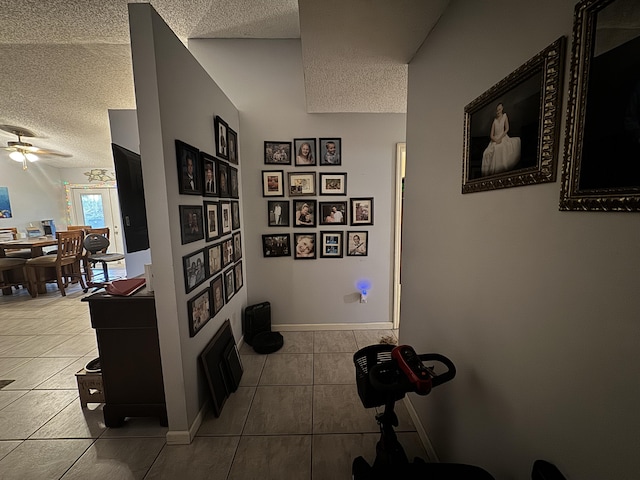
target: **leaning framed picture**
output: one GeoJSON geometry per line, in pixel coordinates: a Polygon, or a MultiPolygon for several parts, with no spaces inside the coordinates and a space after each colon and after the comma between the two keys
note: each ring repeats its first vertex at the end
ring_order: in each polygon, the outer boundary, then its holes
{"type": "Polygon", "coordinates": [[[350,213],[351,225],[373,225],[373,197],[366,198],[350,198],[350,213]]]}
{"type": "Polygon", "coordinates": [[[194,337],[204,326],[211,318],[210,298],[211,298],[209,287],[206,288],[195,296],[188,300],[187,304],[189,320],[189,329],[190,337],[194,337]]]}
{"type": "Polygon", "coordinates": [[[294,227],[308,227],[312,228],[316,226],[316,200],[293,200],[294,220],[294,227]]]}
{"type": "Polygon", "coordinates": [[[320,195],[347,195],[347,173],[331,173],[319,172],[319,181],[320,187],[319,191],[320,195]]]}
{"type": "Polygon", "coordinates": [[[316,233],[294,233],[294,259],[316,259],[316,233]]]}
{"type": "Polygon", "coordinates": [[[204,204],[205,223],[206,241],[212,241],[219,237],[220,237],[220,228],[219,213],[220,211],[219,202],[215,201],[205,201],[204,204]]]}
{"type": "Polygon", "coordinates": [[[262,171],[263,197],[284,197],[284,172],[281,170],[271,170],[269,171],[262,171]]]}
{"type": "Polygon", "coordinates": [[[222,246],[221,242],[216,244],[205,248],[207,260],[207,268],[208,266],[207,275],[208,278],[218,273],[222,270],[222,246]]]}
{"type": "Polygon", "coordinates": [[[227,160],[229,159],[228,150],[228,126],[226,122],[219,116],[215,116],[214,121],[215,134],[216,146],[216,156],[227,160]]]}
{"type": "Polygon", "coordinates": [[[240,229],[241,224],[240,221],[240,206],[239,201],[232,201],[231,203],[232,217],[232,229],[235,230],[240,229]]]}
{"type": "Polygon", "coordinates": [[[316,193],[316,183],[315,185],[316,177],[315,172],[306,172],[302,173],[292,172],[288,172],[289,186],[289,196],[314,196],[316,193]]]}
{"type": "Polygon", "coordinates": [[[186,143],[179,140],[175,140],[175,144],[178,170],[179,188],[179,194],[196,195],[202,195],[202,175],[199,161],[200,155],[198,149],[186,143]]]}
{"type": "Polygon", "coordinates": [[[228,135],[227,138],[228,142],[228,161],[234,164],[239,164],[238,145],[238,140],[237,133],[232,129],[228,127],[227,131],[228,135]]]}
{"type": "Polygon", "coordinates": [[[183,267],[185,287],[185,294],[190,292],[201,284],[206,280],[207,276],[205,257],[205,250],[201,249],[193,253],[183,256],[183,267]]]}
{"type": "Polygon", "coordinates": [[[242,261],[238,262],[234,265],[234,277],[235,291],[236,293],[242,288],[243,284],[242,261]]]}
{"type": "Polygon", "coordinates": [[[640,37],[637,24],[638,2],[622,0],[583,0],[576,4],[574,12],[573,35],[569,81],[569,92],[561,186],[560,211],[597,211],[640,212],[640,37]]]}
{"type": "Polygon", "coordinates": [[[219,191],[219,196],[227,198],[231,196],[231,189],[229,165],[226,162],[220,161],[217,163],[218,169],[219,191]]]}
{"type": "Polygon", "coordinates": [[[294,140],[295,162],[295,166],[316,166],[316,138],[300,138],[294,140]]]}
{"type": "Polygon", "coordinates": [[[203,206],[185,205],[180,205],[179,210],[181,233],[181,243],[185,244],[204,239],[203,214],[203,206]]]}
{"type": "Polygon", "coordinates": [[[290,234],[284,234],[262,235],[263,256],[267,258],[291,256],[290,234]]]}
{"type": "Polygon", "coordinates": [[[211,281],[210,286],[212,306],[212,317],[216,315],[220,311],[224,305],[224,297],[223,288],[222,275],[219,275],[211,281]]]}
{"type": "Polygon", "coordinates": [[[346,247],[347,256],[368,256],[368,231],[348,231],[346,240],[347,248],[346,247]]]}
{"type": "Polygon", "coordinates": [[[200,154],[203,170],[203,195],[209,197],[215,197],[219,196],[219,190],[218,171],[217,160],[213,156],[201,151],[200,154]]]}
{"type": "Polygon", "coordinates": [[[320,146],[320,166],[334,166],[341,165],[341,138],[319,138],[320,146]]]}
{"type": "Polygon", "coordinates": [[[242,241],[241,232],[236,232],[233,234],[234,252],[234,260],[237,261],[241,258],[242,258],[242,241]]]}
{"type": "Polygon", "coordinates": [[[233,238],[231,237],[222,242],[222,269],[234,262],[234,245],[233,238]]]}
{"type": "Polygon", "coordinates": [[[229,196],[233,198],[239,198],[239,188],[238,171],[236,168],[229,166],[229,196]]]}
{"type": "Polygon", "coordinates": [[[319,202],[319,225],[346,225],[347,221],[347,201],[342,201],[340,202],[319,202]]]}
{"type": "Polygon", "coordinates": [[[231,202],[226,202],[222,201],[224,202],[220,202],[220,234],[225,235],[232,232],[232,223],[231,202]]]}
{"type": "Polygon", "coordinates": [[[561,118],[562,75],[564,68],[565,37],[561,37],[466,106],[464,110],[464,132],[462,194],[555,181],[561,118]]]}
{"type": "Polygon", "coordinates": [[[292,155],[291,150],[291,142],[281,141],[264,141],[264,164],[289,165],[291,164],[291,159],[292,155]]]}
{"type": "Polygon", "coordinates": [[[225,289],[224,287],[225,293],[225,301],[228,303],[235,294],[235,275],[234,268],[232,267],[227,269],[223,274],[225,289]]]}
{"type": "Polygon", "coordinates": [[[290,201],[285,201],[277,200],[275,201],[268,201],[267,207],[268,215],[268,227],[280,227],[289,226],[290,218],[290,201]]]}
{"type": "Polygon", "coordinates": [[[340,231],[322,231],[320,234],[320,258],[343,258],[343,233],[340,231]]]}

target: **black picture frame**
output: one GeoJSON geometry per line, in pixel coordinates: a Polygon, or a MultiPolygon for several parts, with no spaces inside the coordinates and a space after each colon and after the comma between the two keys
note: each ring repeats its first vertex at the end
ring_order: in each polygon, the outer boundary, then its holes
{"type": "Polygon", "coordinates": [[[350,221],[350,225],[373,225],[374,217],[374,197],[361,197],[359,198],[350,198],[350,210],[349,215],[350,221]]]}
{"type": "Polygon", "coordinates": [[[629,9],[631,3],[618,0],[583,0],[575,5],[566,127],[559,210],[563,211],[640,212],[640,39],[636,26],[629,23],[638,9],[629,9]]]}
{"type": "Polygon", "coordinates": [[[305,167],[317,165],[317,157],[316,138],[296,138],[293,143],[294,145],[295,167],[305,167]]]}
{"type": "Polygon", "coordinates": [[[320,159],[319,164],[321,166],[338,166],[342,164],[341,145],[341,138],[334,137],[336,138],[319,138],[319,145],[320,149],[319,154],[320,159]]]}
{"type": "Polygon", "coordinates": [[[215,240],[221,236],[220,227],[220,207],[218,201],[204,201],[203,204],[204,208],[205,230],[205,237],[207,242],[215,240]]]}
{"type": "Polygon", "coordinates": [[[231,201],[232,221],[232,230],[235,230],[240,229],[241,225],[240,216],[240,205],[239,201],[231,201]]]}
{"type": "Polygon", "coordinates": [[[347,195],[347,173],[333,173],[319,172],[319,194],[323,196],[331,195],[336,196],[340,195],[345,196],[347,195]]]}
{"type": "Polygon", "coordinates": [[[343,258],[343,231],[320,231],[320,258],[343,258]]]}
{"type": "Polygon", "coordinates": [[[185,289],[185,293],[189,293],[199,286],[208,278],[207,271],[207,263],[205,249],[201,249],[194,252],[183,256],[183,269],[185,289]]]}
{"type": "Polygon", "coordinates": [[[294,260],[311,260],[317,258],[317,234],[314,232],[294,233],[294,260]]]}
{"type": "Polygon", "coordinates": [[[314,228],[317,224],[317,200],[306,199],[304,200],[293,200],[293,226],[301,228],[314,228]]]}
{"type": "Polygon", "coordinates": [[[201,151],[200,152],[202,167],[203,196],[208,197],[219,197],[219,188],[218,171],[217,160],[211,155],[205,152],[201,151]]]}
{"type": "Polygon", "coordinates": [[[235,279],[234,268],[232,267],[228,269],[223,273],[224,284],[225,298],[225,302],[228,303],[232,299],[235,294],[235,279]]]}
{"type": "Polygon", "coordinates": [[[234,248],[234,260],[237,261],[242,258],[242,237],[241,232],[234,232],[232,238],[233,238],[234,248]]]}
{"type": "Polygon", "coordinates": [[[564,65],[565,37],[561,37],[466,106],[464,110],[464,130],[462,194],[521,186],[555,181],[561,118],[561,96],[564,65]]]}
{"type": "Polygon", "coordinates": [[[209,287],[208,287],[203,290],[187,301],[188,314],[189,320],[189,333],[190,337],[194,337],[208,322],[212,318],[210,305],[211,295],[209,287]]]}
{"type": "Polygon", "coordinates": [[[218,161],[217,164],[218,169],[219,191],[219,197],[226,198],[231,197],[230,175],[229,170],[230,166],[226,162],[218,161]]]}
{"type": "Polygon", "coordinates": [[[288,176],[289,196],[293,197],[296,196],[316,196],[316,172],[288,172],[288,176]]]}
{"type": "Polygon", "coordinates": [[[205,247],[207,263],[207,277],[209,278],[217,274],[222,271],[222,243],[217,243],[210,246],[205,247]]]}
{"type": "Polygon", "coordinates": [[[291,142],[283,141],[264,141],[264,165],[291,165],[292,152],[291,149],[291,142]]]}
{"type": "Polygon", "coordinates": [[[214,317],[223,307],[225,303],[224,298],[224,290],[222,278],[222,274],[218,274],[210,283],[211,298],[212,312],[212,317],[214,317]]]}
{"type": "Polygon", "coordinates": [[[228,125],[221,117],[216,115],[214,119],[215,136],[216,148],[216,156],[227,160],[229,159],[228,150],[228,125]]]}
{"type": "Polygon", "coordinates": [[[234,279],[235,293],[236,293],[242,288],[244,283],[243,280],[242,261],[238,261],[234,266],[234,279]]]}
{"type": "Polygon", "coordinates": [[[205,239],[204,238],[203,211],[203,205],[179,205],[179,210],[181,233],[181,243],[186,244],[205,239]]]}
{"type": "Polygon", "coordinates": [[[280,234],[270,234],[262,235],[263,257],[267,258],[284,257],[291,256],[291,235],[288,233],[282,233],[280,234]]]}
{"type": "Polygon", "coordinates": [[[338,201],[334,202],[319,202],[318,215],[319,221],[319,225],[347,225],[348,210],[346,201],[338,201]]]}
{"type": "Polygon", "coordinates": [[[231,201],[220,201],[220,231],[221,237],[232,232],[232,221],[231,201]]]}
{"type": "Polygon", "coordinates": [[[346,231],[346,256],[368,256],[368,231],[346,231]]]}
{"type": "Polygon", "coordinates": [[[267,202],[267,214],[268,212],[267,221],[269,227],[288,227],[290,224],[290,202],[286,200],[273,200],[267,202]]]}
{"type": "Polygon", "coordinates": [[[234,167],[229,166],[229,197],[239,199],[239,184],[238,169],[234,167]]]}
{"type": "Polygon", "coordinates": [[[269,170],[267,171],[263,170],[262,175],[263,197],[285,197],[284,174],[283,170],[269,170]]]}
{"type": "Polygon", "coordinates": [[[227,137],[228,141],[228,158],[229,162],[238,165],[239,163],[238,137],[237,132],[229,127],[227,128],[228,135],[227,137]]]}
{"type": "Polygon", "coordinates": [[[232,237],[225,239],[222,243],[222,267],[223,269],[234,262],[235,259],[234,254],[234,245],[233,238],[232,237]]]}
{"type": "Polygon", "coordinates": [[[176,155],[177,161],[179,194],[190,195],[202,195],[202,172],[200,164],[200,150],[180,140],[175,140],[176,155]]]}

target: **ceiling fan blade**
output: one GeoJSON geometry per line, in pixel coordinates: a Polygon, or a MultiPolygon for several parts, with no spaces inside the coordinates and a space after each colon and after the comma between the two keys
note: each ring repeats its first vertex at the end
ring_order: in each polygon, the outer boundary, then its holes
{"type": "Polygon", "coordinates": [[[65,158],[69,158],[73,156],[72,155],[53,150],[35,148],[37,149],[31,152],[37,155],[48,156],[53,156],[65,158]]]}

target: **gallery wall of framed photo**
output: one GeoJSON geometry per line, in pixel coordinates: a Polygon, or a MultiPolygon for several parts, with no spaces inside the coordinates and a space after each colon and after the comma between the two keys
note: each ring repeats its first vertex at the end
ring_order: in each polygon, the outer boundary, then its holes
{"type": "Polygon", "coordinates": [[[324,138],[296,138],[290,140],[264,141],[264,168],[262,172],[262,195],[265,199],[265,218],[267,227],[293,230],[262,234],[262,248],[264,258],[291,257],[297,260],[311,260],[319,258],[342,258],[346,256],[367,256],[369,252],[369,231],[360,229],[374,224],[374,197],[347,197],[347,172],[336,172],[334,167],[343,167],[342,141],[340,137],[324,138]],[[348,225],[352,229],[345,230],[348,225]]]}
{"type": "Polygon", "coordinates": [[[178,139],[175,140],[179,194],[202,198],[201,204],[178,204],[182,245],[194,245],[194,249],[182,257],[182,265],[185,293],[190,295],[186,304],[188,315],[190,337],[195,336],[211,319],[215,317],[243,286],[241,215],[240,214],[238,136],[221,117],[213,117],[215,136],[215,155],[201,150],[178,139]]]}

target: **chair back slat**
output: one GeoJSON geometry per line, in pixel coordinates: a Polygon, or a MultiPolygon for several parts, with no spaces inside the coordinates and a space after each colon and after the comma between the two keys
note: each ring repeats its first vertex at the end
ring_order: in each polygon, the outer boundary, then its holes
{"type": "Polygon", "coordinates": [[[73,258],[78,258],[82,256],[84,234],[84,230],[74,230],[72,231],[66,231],[56,232],[58,243],[58,249],[57,256],[58,260],[63,260],[73,258]]]}

